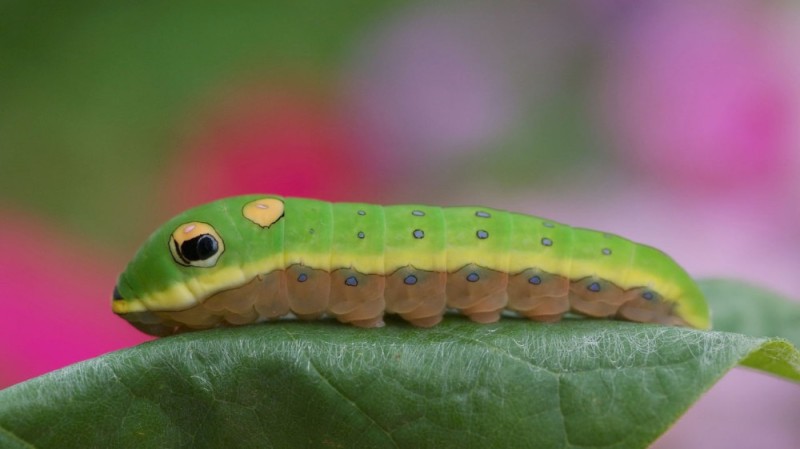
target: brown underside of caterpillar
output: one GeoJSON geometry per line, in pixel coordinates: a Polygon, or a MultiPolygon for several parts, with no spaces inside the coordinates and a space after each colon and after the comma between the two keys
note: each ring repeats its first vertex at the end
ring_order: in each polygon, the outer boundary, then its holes
{"type": "Polygon", "coordinates": [[[350,269],[339,269],[330,273],[301,265],[293,265],[288,268],[262,275],[239,287],[217,292],[201,303],[186,310],[129,313],[123,316],[139,329],[150,334],[163,336],[190,330],[239,325],[276,319],[292,314],[301,319],[309,320],[332,316],[343,322],[362,327],[382,326],[384,313],[396,314],[418,327],[430,327],[439,323],[447,309],[456,309],[478,323],[497,322],[504,310],[513,311],[524,317],[541,322],[557,322],[568,312],[599,318],[617,318],[632,321],[679,325],[687,324],[674,315],[672,303],[643,299],[644,288],[622,289],[602,279],[586,278],[574,280],[533,269],[510,275],[474,265],[468,265],[453,273],[422,271],[410,266],[399,269],[388,276],[363,274],[350,269]]]}

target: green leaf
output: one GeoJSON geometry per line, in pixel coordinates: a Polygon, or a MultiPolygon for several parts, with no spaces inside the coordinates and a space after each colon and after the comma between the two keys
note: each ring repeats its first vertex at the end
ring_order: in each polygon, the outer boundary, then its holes
{"type": "Polygon", "coordinates": [[[365,330],[328,322],[284,322],[194,333],[162,339],[75,365],[0,391],[0,430],[37,447],[549,447],[639,448],[650,444],[720,377],[739,362],[800,381],[800,353],[785,341],[741,335],[620,322],[572,320],[553,325],[508,318],[496,324],[478,325],[459,317],[450,317],[433,329],[417,329],[392,320],[386,328],[365,330]]]}
{"type": "Polygon", "coordinates": [[[712,310],[713,328],[716,330],[742,333],[747,335],[763,337],[780,337],[789,340],[796,346],[800,346],[800,302],[789,299],[768,289],[762,288],[742,281],[726,279],[704,279],[697,281],[708,300],[712,310]]]}

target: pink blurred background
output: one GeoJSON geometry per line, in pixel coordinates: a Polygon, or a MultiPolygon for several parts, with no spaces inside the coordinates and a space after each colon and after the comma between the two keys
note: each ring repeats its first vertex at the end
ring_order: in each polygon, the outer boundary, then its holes
{"type": "MultiPolygon", "coordinates": [[[[0,320],[0,387],[148,339],[109,312],[110,294],[117,274],[152,229],[183,208],[227,195],[257,192],[382,203],[483,204],[541,215],[575,225],[612,231],[666,250],[696,276],[724,276],[752,280],[797,298],[800,287],[800,125],[800,5],[792,2],[718,1],[641,2],[610,0],[599,2],[492,2],[392,2],[381,6],[239,7],[196,6],[189,12],[146,4],[125,8],[81,2],[42,19],[33,5],[5,6],[0,31],[0,53],[11,55],[0,88],[0,154],[0,297],[5,308],[0,320]]],[[[655,447],[667,448],[701,444],[705,447],[800,447],[800,432],[790,418],[800,413],[800,393],[796,385],[738,368],[710,391],[655,447]]]]}

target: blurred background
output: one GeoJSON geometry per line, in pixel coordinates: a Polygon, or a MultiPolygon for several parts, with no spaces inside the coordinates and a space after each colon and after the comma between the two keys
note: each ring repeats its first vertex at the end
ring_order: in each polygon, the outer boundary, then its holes
{"type": "MultiPolygon", "coordinates": [[[[0,296],[0,388],[100,354],[148,340],[110,312],[110,295],[117,275],[145,237],[163,221],[187,207],[228,195],[256,192],[382,203],[482,204],[545,216],[575,225],[611,231],[664,249],[698,277],[719,275],[752,280],[794,297],[800,289],[800,49],[800,3],[787,1],[706,0],[640,1],[344,1],[264,2],[237,0],[223,4],[181,0],[168,2],[10,1],[0,3],[0,296]]],[[[660,448],[683,447],[800,447],[800,393],[795,385],[738,368],[723,379],[655,445],[660,448]]]]}

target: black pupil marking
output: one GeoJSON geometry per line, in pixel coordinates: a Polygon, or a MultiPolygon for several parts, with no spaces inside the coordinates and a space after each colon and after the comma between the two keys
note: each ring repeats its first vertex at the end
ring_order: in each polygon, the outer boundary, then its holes
{"type": "Polygon", "coordinates": [[[180,254],[188,261],[198,261],[207,259],[217,253],[218,249],[218,244],[215,238],[208,234],[203,234],[185,241],[180,246],[180,254]]]}
{"type": "Polygon", "coordinates": [[[612,253],[611,249],[607,248],[603,248],[602,250],[602,254],[607,255],[611,255],[612,253]]]}
{"type": "Polygon", "coordinates": [[[363,210],[358,210],[357,213],[362,216],[366,215],[366,212],[363,210]]]}
{"type": "Polygon", "coordinates": [[[554,224],[549,222],[542,222],[543,226],[550,228],[553,228],[554,226],[554,224]]]}
{"type": "Polygon", "coordinates": [[[416,284],[418,279],[417,278],[416,276],[412,274],[413,275],[409,275],[404,279],[404,283],[407,285],[412,285],[416,284]]]}
{"type": "Polygon", "coordinates": [[[363,239],[365,237],[365,233],[362,231],[363,232],[358,232],[357,236],[359,239],[363,239]]]}
{"type": "Polygon", "coordinates": [[[479,280],[479,276],[477,273],[473,272],[471,273],[470,273],[466,276],[466,280],[470,282],[475,282],[479,280]]]}
{"type": "Polygon", "coordinates": [[[587,289],[593,292],[598,292],[602,289],[601,288],[600,284],[596,282],[593,282],[587,286],[587,289]]]}
{"type": "Polygon", "coordinates": [[[417,239],[422,239],[424,236],[424,231],[420,230],[421,229],[417,229],[413,231],[413,237],[417,239]]]}
{"type": "Polygon", "coordinates": [[[489,235],[487,231],[483,230],[478,230],[476,233],[477,237],[480,239],[484,239],[488,238],[489,235]]]}
{"type": "Polygon", "coordinates": [[[536,285],[540,285],[542,282],[542,280],[540,276],[536,275],[534,276],[533,276],[528,280],[530,284],[536,285]]]}
{"type": "Polygon", "coordinates": [[[302,273],[297,277],[297,281],[300,282],[305,282],[308,278],[308,277],[306,273],[302,273]]]}
{"type": "Polygon", "coordinates": [[[488,218],[492,216],[487,212],[483,211],[482,211],[478,211],[474,214],[477,216],[483,218],[488,218]]]}
{"type": "Polygon", "coordinates": [[[644,292],[641,296],[646,300],[653,300],[655,297],[653,293],[648,291],[649,292],[644,292]]]}
{"type": "Polygon", "coordinates": [[[120,293],[117,286],[115,286],[113,291],[113,295],[112,296],[113,300],[120,300],[124,299],[120,293]]]}
{"type": "Polygon", "coordinates": [[[547,238],[542,238],[541,240],[541,244],[545,246],[552,246],[553,242],[551,239],[547,238]]]}
{"type": "Polygon", "coordinates": [[[418,210],[413,210],[412,213],[412,215],[417,216],[423,216],[426,214],[422,211],[418,210]]]}
{"type": "Polygon", "coordinates": [[[358,282],[355,276],[350,276],[345,280],[345,284],[349,286],[357,286],[358,284],[358,282]]]}

